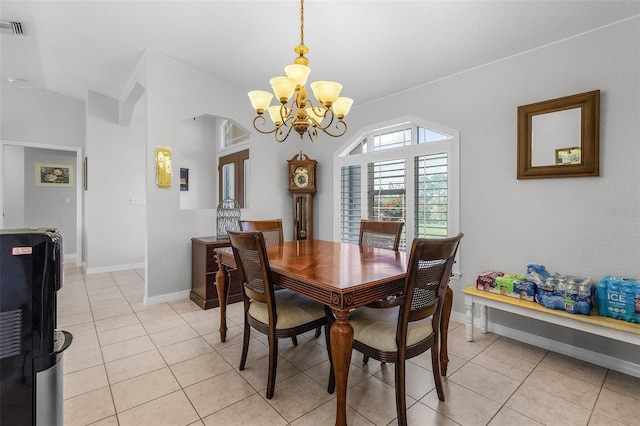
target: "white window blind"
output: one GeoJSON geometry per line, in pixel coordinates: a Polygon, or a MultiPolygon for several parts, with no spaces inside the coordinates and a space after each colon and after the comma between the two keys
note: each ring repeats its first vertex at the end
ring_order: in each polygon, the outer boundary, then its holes
{"type": "Polygon", "coordinates": [[[419,238],[436,237],[446,237],[448,233],[448,184],[449,180],[448,171],[448,156],[446,152],[437,154],[420,156],[415,157],[415,220],[415,236],[419,238]]]}
{"type": "Polygon", "coordinates": [[[359,237],[359,231],[361,216],[361,167],[358,165],[346,166],[341,168],[341,241],[348,242],[358,243],[359,237]]]}

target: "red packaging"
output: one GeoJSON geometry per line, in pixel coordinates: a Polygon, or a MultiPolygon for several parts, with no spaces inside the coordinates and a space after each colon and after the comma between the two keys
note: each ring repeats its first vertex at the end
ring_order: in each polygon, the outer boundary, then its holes
{"type": "Polygon", "coordinates": [[[504,276],[504,272],[490,271],[485,271],[485,272],[480,273],[476,281],[476,286],[478,290],[486,291],[490,291],[495,288],[495,279],[498,277],[504,276]]]}

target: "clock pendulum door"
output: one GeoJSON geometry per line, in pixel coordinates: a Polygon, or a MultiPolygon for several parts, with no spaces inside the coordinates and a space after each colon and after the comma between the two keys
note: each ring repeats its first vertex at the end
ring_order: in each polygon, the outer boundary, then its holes
{"type": "Polygon", "coordinates": [[[317,162],[301,152],[288,161],[289,167],[289,186],[288,190],[292,193],[293,199],[293,239],[298,240],[313,239],[313,195],[316,191],[316,184],[315,173],[317,162]]]}
{"type": "Polygon", "coordinates": [[[312,194],[293,194],[294,220],[294,240],[299,240],[312,239],[313,235],[312,228],[313,230],[313,223],[312,214],[313,210],[312,201],[312,194]]]}

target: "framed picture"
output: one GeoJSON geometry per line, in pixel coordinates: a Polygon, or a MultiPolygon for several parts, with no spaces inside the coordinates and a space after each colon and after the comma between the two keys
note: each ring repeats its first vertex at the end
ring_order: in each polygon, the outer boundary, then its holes
{"type": "Polygon", "coordinates": [[[73,187],[73,165],[63,164],[35,163],[35,178],[36,186],[51,187],[73,187]]]}
{"type": "Polygon", "coordinates": [[[155,152],[156,174],[156,182],[158,188],[164,188],[162,189],[170,188],[172,175],[172,152],[170,147],[165,147],[157,146],[155,152]]]}
{"type": "Polygon", "coordinates": [[[562,165],[581,164],[581,147],[572,147],[570,148],[563,148],[555,150],[556,165],[562,165]]]}
{"type": "Polygon", "coordinates": [[[180,191],[188,191],[189,187],[189,169],[185,168],[180,168],[180,191]]]}

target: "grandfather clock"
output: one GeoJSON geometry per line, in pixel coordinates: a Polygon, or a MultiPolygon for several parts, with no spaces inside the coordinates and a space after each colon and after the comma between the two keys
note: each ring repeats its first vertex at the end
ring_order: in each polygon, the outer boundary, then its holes
{"type": "Polygon", "coordinates": [[[298,240],[313,239],[313,195],[316,191],[316,169],[317,161],[310,158],[301,152],[297,154],[290,160],[288,160],[289,170],[289,186],[288,190],[292,193],[293,199],[293,239],[298,240]]]}

